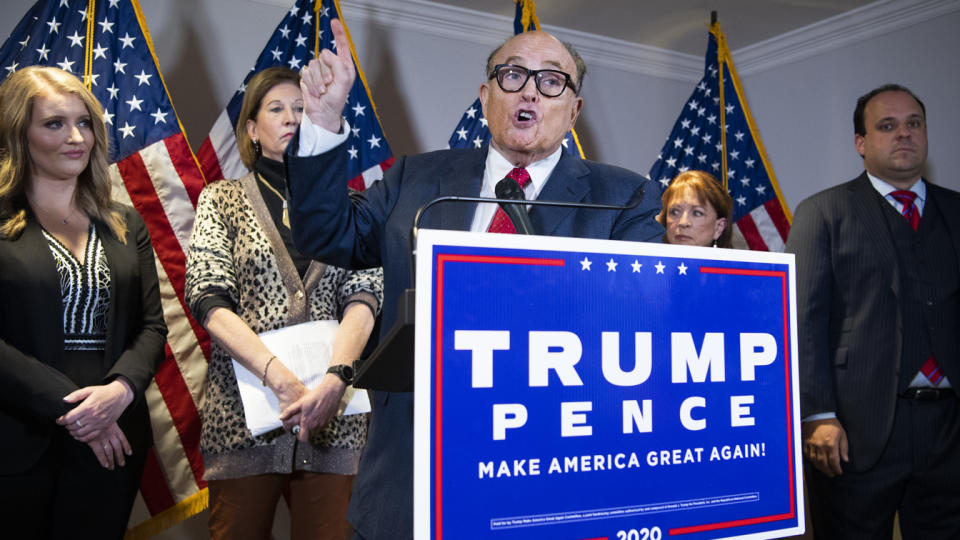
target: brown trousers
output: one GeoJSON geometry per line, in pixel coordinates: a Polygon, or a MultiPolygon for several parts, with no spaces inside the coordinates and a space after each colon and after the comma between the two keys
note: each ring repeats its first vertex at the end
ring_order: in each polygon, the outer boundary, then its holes
{"type": "Polygon", "coordinates": [[[338,540],[349,538],[351,529],[346,519],[347,507],[351,493],[354,476],[303,472],[298,472],[291,474],[266,474],[234,479],[208,481],[210,514],[208,523],[211,539],[250,540],[270,540],[277,503],[284,494],[290,510],[291,540],[324,539],[338,540]]]}

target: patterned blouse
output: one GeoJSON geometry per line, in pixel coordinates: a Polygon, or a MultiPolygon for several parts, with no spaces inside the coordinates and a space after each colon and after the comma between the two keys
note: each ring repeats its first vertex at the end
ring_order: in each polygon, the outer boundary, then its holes
{"type": "MultiPolygon", "coordinates": [[[[382,269],[350,271],[312,261],[302,279],[286,249],[253,174],[241,179],[217,181],[205,187],[200,196],[187,259],[186,298],[191,311],[196,315],[211,295],[227,298],[235,313],[255,332],[260,333],[312,320],[340,319],[345,305],[358,300],[378,311],[382,297],[382,269]]],[[[207,374],[202,409],[201,451],[203,455],[207,480],[231,479],[258,474],[289,473],[299,470],[343,474],[355,474],[367,431],[367,415],[337,416],[307,444],[299,443],[291,433],[278,429],[253,438],[247,426],[230,355],[214,342],[207,374]]]]}
{"type": "Polygon", "coordinates": [[[105,351],[107,317],[110,304],[110,269],[96,228],[91,221],[83,263],[61,242],[46,230],[41,229],[54,259],[60,279],[60,287],[63,309],[64,350],[105,351]]]}

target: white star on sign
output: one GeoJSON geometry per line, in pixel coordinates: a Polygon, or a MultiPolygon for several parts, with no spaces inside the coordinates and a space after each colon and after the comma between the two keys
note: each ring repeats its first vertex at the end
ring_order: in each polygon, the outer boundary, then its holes
{"type": "Polygon", "coordinates": [[[743,139],[745,135],[743,132],[738,131],[738,132],[734,134],[735,137],[738,142],[741,142],[743,139]]]}
{"type": "Polygon", "coordinates": [[[679,276],[680,275],[687,275],[686,272],[688,268],[681,261],[681,263],[678,267],[679,276]]]}
{"type": "Polygon", "coordinates": [[[298,70],[300,67],[300,63],[301,63],[300,59],[296,58],[297,57],[292,57],[288,62],[288,64],[292,70],[298,70]]]}
{"type": "Polygon", "coordinates": [[[740,180],[743,186],[746,187],[750,185],[750,179],[747,177],[742,177],[740,180]]]}
{"type": "Polygon", "coordinates": [[[105,111],[103,115],[103,119],[105,124],[113,125],[113,119],[114,115],[113,114],[106,111],[105,111]]]}
{"type": "Polygon", "coordinates": [[[484,127],[486,127],[488,126],[488,122],[486,118],[482,117],[479,120],[480,124],[484,127]]]}
{"type": "Polygon", "coordinates": [[[270,51],[273,56],[274,61],[278,61],[282,60],[282,53],[277,46],[276,48],[270,51]]]}
{"type": "Polygon", "coordinates": [[[19,63],[18,62],[14,62],[14,63],[4,68],[8,71],[9,75],[10,74],[14,73],[19,65],[19,63]]]}
{"type": "Polygon", "coordinates": [[[635,260],[631,265],[634,273],[639,273],[642,266],[642,264],[638,262],[639,261],[635,259],[635,260]]]}
{"type": "Polygon", "coordinates": [[[125,73],[125,66],[128,64],[120,62],[119,57],[114,63],[115,73],[125,73]]]}
{"type": "Polygon", "coordinates": [[[752,159],[748,159],[744,162],[748,168],[753,168],[755,162],[756,161],[752,159]]]}
{"type": "Polygon", "coordinates": [[[113,99],[117,99],[118,93],[118,88],[114,85],[116,84],[113,84],[107,89],[110,94],[110,98],[113,99]]]}
{"type": "Polygon", "coordinates": [[[605,263],[607,267],[607,271],[610,272],[616,272],[616,269],[618,265],[617,261],[616,263],[612,258],[610,260],[605,263]]]}
{"type": "Polygon", "coordinates": [[[286,39],[289,37],[290,29],[285,25],[278,31],[280,31],[282,35],[282,39],[286,39]]]}
{"type": "Polygon", "coordinates": [[[470,106],[472,107],[465,112],[465,113],[468,117],[472,119],[475,118],[475,114],[477,111],[474,107],[470,106]]]}
{"type": "Polygon", "coordinates": [[[350,159],[358,159],[358,150],[355,146],[351,146],[348,150],[348,152],[350,159]]]}
{"type": "Polygon", "coordinates": [[[478,136],[472,141],[473,143],[475,148],[481,148],[483,144],[483,140],[478,136]]]}
{"type": "Polygon", "coordinates": [[[355,128],[351,128],[351,133],[353,137],[359,137],[361,129],[357,127],[353,127],[355,128]]]}
{"type": "Polygon", "coordinates": [[[380,146],[379,143],[381,139],[375,136],[376,135],[371,135],[371,138],[366,141],[370,144],[371,149],[380,146]]]}
{"type": "Polygon", "coordinates": [[[468,136],[468,132],[465,128],[461,127],[461,129],[456,132],[460,140],[466,140],[467,134],[468,136]]]}
{"type": "Polygon", "coordinates": [[[727,114],[731,114],[733,112],[734,108],[734,106],[733,105],[728,103],[725,108],[727,114]]]}
{"type": "Polygon", "coordinates": [[[742,206],[746,204],[746,198],[742,195],[736,199],[737,203],[742,206]]]}
{"type": "Polygon", "coordinates": [[[102,28],[101,33],[113,33],[113,27],[114,23],[109,21],[105,16],[104,20],[98,23],[102,28]]]}
{"type": "Polygon", "coordinates": [[[106,59],[105,53],[109,50],[98,43],[96,47],[93,50],[94,55],[94,59],[101,58],[106,59]]]}
{"type": "Polygon", "coordinates": [[[591,270],[592,261],[590,261],[585,255],[585,258],[581,261],[579,261],[581,265],[581,270],[583,271],[587,271],[591,270]]]}
{"type": "Polygon", "coordinates": [[[48,58],[48,53],[51,51],[44,46],[46,45],[42,45],[40,49],[36,49],[36,51],[39,55],[38,59],[41,60],[47,60],[48,58]]]}
{"type": "Polygon", "coordinates": [[[665,265],[662,264],[662,261],[658,261],[658,262],[655,266],[657,275],[658,274],[663,274],[664,272],[665,265]]]}
{"type": "Polygon", "coordinates": [[[47,23],[50,28],[50,32],[54,33],[58,33],[59,27],[62,24],[57,22],[55,18],[51,19],[53,20],[47,22],[47,23]]]}
{"type": "Polygon", "coordinates": [[[354,111],[355,117],[364,115],[365,107],[366,106],[363,106],[358,103],[351,109],[354,111]]]}
{"type": "Polygon", "coordinates": [[[305,47],[306,43],[307,37],[302,34],[299,34],[295,41],[296,42],[296,46],[301,46],[305,47]]]}
{"type": "Polygon", "coordinates": [[[71,46],[81,46],[82,48],[83,37],[79,35],[79,34],[76,30],[73,35],[67,37],[71,42],[71,46]]]}

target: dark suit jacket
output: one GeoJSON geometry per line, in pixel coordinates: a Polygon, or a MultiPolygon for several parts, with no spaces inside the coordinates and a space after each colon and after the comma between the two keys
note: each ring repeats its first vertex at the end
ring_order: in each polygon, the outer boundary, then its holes
{"type": "Polygon", "coordinates": [[[120,207],[126,218],[128,230],[126,244],[120,244],[107,225],[95,223],[111,272],[111,295],[104,361],[98,373],[82,374],[89,383],[80,384],[65,375],[62,311],[58,271],[39,225],[31,215],[22,234],[14,240],[0,240],[0,434],[0,474],[12,474],[26,470],[39,459],[55,431],[62,428],[53,421],[76,406],[61,401],[67,394],[87,384],[104,384],[122,374],[134,385],[135,399],[120,421],[125,434],[135,451],[145,451],[151,440],[143,394],[163,356],[166,329],[163,318],[151,241],[144,222],[131,207],[120,207]]]}
{"type": "MultiPolygon", "coordinates": [[[[892,429],[899,376],[903,335],[900,303],[901,273],[892,237],[883,213],[885,204],[864,172],[860,177],[812,196],[798,205],[785,251],[796,253],[801,407],[801,417],[834,411],[848,435],[851,462],[843,467],[855,471],[863,471],[873,466],[879,458],[892,429]]],[[[960,314],[948,312],[945,304],[932,306],[935,320],[942,322],[931,329],[932,346],[945,374],[956,384],[960,379],[956,357],[958,328],[947,321],[957,321],[960,314]]],[[[935,205],[944,218],[956,254],[960,259],[960,194],[928,183],[925,213],[935,205]]],[[[960,291],[943,291],[939,298],[946,298],[960,291]]]]}
{"type": "MultiPolygon", "coordinates": [[[[396,320],[398,295],[411,284],[410,232],[416,212],[424,203],[443,195],[477,196],[481,189],[487,149],[446,150],[398,159],[382,181],[350,199],[342,183],[348,157],[345,144],[323,155],[307,158],[296,158],[297,141],[286,149],[294,242],[303,253],[332,265],[357,268],[383,266],[385,283],[382,334],[391,328],[396,320]]],[[[560,208],[534,207],[529,214],[534,229],[543,235],[659,242],[664,230],[654,219],[660,209],[660,191],[655,184],[625,169],[573,158],[564,154],[540,193],[538,199],[613,204],[624,204],[643,186],[646,192],[639,207],[623,212],[560,208]]],[[[365,539],[412,537],[412,393],[381,393],[374,395],[372,426],[354,487],[349,520],[365,539]]],[[[470,230],[476,204],[444,203],[427,210],[420,227],[453,230],[470,230]]]]}

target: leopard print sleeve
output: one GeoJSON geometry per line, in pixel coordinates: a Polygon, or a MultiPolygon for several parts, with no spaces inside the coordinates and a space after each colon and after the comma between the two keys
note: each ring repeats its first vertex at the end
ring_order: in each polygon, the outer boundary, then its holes
{"type": "Polygon", "coordinates": [[[205,187],[200,194],[186,262],[185,295],[187,304],[191,312],[198,321],[203,322],[203,304],[210,305],[210,298],[221,300],[212,304],[221,305],[226,302],[233,306],[237,306],[239,299],[236,276],[232,255],[235,232],[231,230],[228,219],[231,209],[235,210],[236,203],[230,201],[240,195],[236,185],[229,181],[218,181],[205,187]]]}
{"type": "Polygon", "coordinates": [[[338,313],[341,318],[343,311],[350,303],[359,302],[366,304],[371,310],[375,318],[378,314],[383,300],[383,272],[381,267],[354,271],[344,271],[338,289],[339,308],[338,313]]]}

